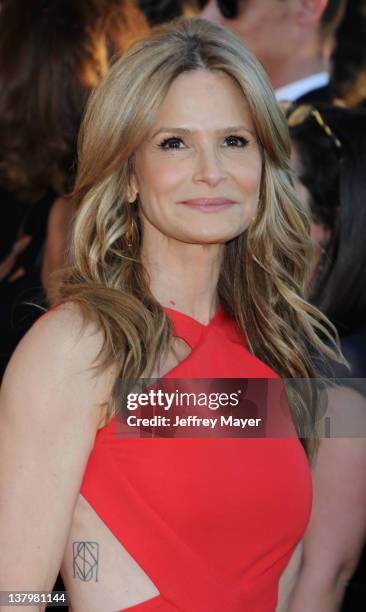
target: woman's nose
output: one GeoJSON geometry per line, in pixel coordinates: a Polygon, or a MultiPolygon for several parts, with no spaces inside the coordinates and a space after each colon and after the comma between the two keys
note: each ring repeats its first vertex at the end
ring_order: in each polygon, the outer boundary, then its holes
{"type": "Polygon", "coordinates": [[[226,176],[222,161],[215,150],[203,150],[199,152],[195,160],[196,166],[194,172],[194,182],[202,182],[212,187],[214,187],[224,180],[226,176]]]}

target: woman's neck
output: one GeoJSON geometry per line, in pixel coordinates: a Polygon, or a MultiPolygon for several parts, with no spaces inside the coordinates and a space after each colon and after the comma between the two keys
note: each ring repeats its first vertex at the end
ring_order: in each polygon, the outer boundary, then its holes
{"type": "Polygon", "coordinates": [[[211,244],[205,245],[182,243],[163,236],[160,244],[149,244],[148,240],[144,241],[142,247],[142,261],[149,275],[151,292],[162,305],[182,312],[192,317],[205,325],[213,318],[218,306],[217,288],[220,271],[224,245],[211,244]]]}

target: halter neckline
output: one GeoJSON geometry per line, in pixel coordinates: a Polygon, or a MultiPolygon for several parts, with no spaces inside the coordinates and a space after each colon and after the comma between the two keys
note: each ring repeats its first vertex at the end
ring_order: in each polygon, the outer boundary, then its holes
{"type": "Polygon", "coordinates": [[[192,348],[197,344],[202,334],[208,330],[213,326],[219,325],[224,316],[224,308],[220,303],[214,315],[206,325],[200,322],[189,315],[180,311],[167,307],[163,306],[163,308],[171,320],[173,327],[173,335],[181,338],[187,342],[192,348]]]}

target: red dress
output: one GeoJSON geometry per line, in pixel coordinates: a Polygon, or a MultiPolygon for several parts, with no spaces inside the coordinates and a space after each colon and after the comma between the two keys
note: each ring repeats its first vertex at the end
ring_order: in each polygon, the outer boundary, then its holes
{"type": "MultiPolygon", "coordinates": [[[[311,480],[306,456],[297,438],[131,438],[122,439],[115,435],[115,423],[113,419],[107,426],[99,430],[85,472],[80,492],[118,540],[150,578],[159,591],[159,595],[126,609],[147,612],[275,612],[279,579],[296,545],[302,537],[309,518],[311,505],[311,480]]],[[[193,349],[188,357],[167,374],[166,378],[279,378],[270,368],[247,351],[244,338],[223,308],[219,307],[217,313],[207,326],[180,312],[164,308],[173,323],[175,336],[183,338],[193,349]]]]}

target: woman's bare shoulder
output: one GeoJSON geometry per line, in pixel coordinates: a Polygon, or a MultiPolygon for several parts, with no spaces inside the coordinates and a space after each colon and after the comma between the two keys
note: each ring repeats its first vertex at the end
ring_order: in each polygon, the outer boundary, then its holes
{"type": "Polygon", "coordinates": [[[49,365],[53,363],[63,370],[70,371],[75,367],[90,365],[92,361],[96,356],[102,345],[102,336],[96,324],[92,322],[85,322],[80,309],[76,304],[70,302],[55,307],[41,315],[32,327],[22,339],[12,357],[9,365],[14,367],[13,362],[17,364],[27,362],[32,366],[36,367],[38,360],[45,360],[49,365]]]}
{"type": "Polygon", "coordinates": [[[88,405],[95,408],[92,412],[101,416],[97,407],[109,400],[116,374],[116,368],[111,366],[102,371],[95,368],[103,343],[103,335],[95,322],[85,320],[78,305],[70,302],[53,308],[40,317],[20,342],[11,359],[4,376],[1,394],[14,397],[22,393],[34,398],[33,406],[36,411],[39,404],[38,396],[47,397],[51,412],[55,410],[57,418],[57,405],[61,411],[66,404],[71,407],[75,401],[82,407],[88,405]]]}

